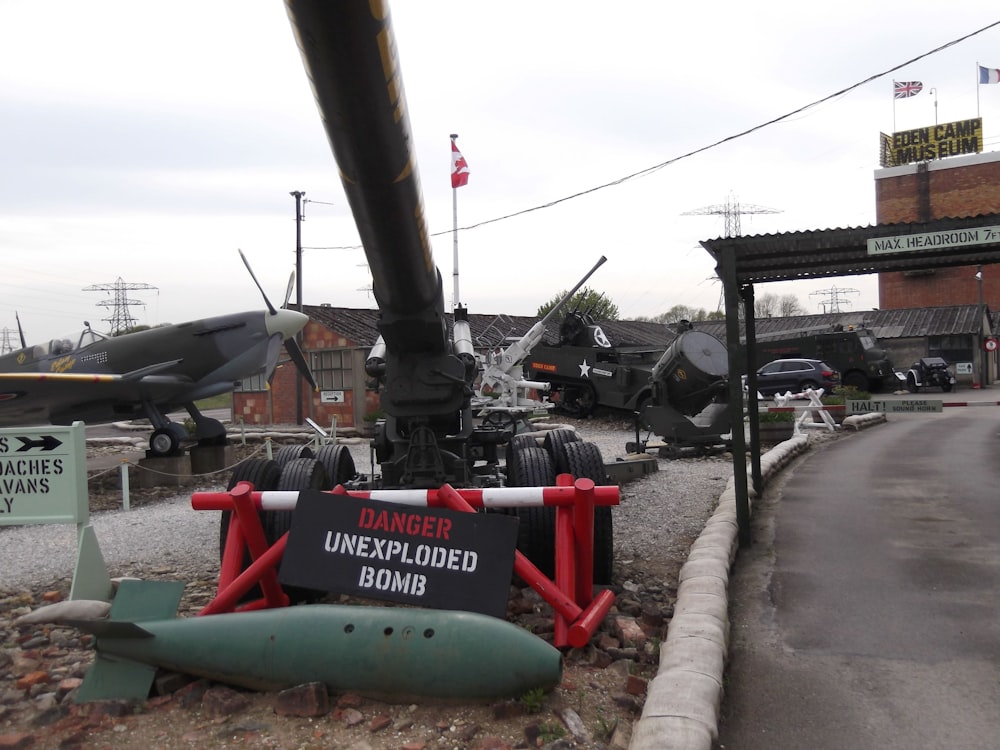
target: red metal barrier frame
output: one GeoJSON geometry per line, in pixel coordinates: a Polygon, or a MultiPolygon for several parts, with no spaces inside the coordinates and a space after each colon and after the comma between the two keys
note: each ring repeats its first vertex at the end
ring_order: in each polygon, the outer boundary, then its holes
{"type": "MultiPolygon", "coordinates": [[[[593,481],[564,474],[557,477],[557,488],[540,488],[541,505],[556,505],[555,582],[548,578],[521,551],[515,551],[514,571],[552,607],[555,613],[554,646],[584,647],[614,603],[614,593],[606,589],[593,597],[594,504],[610,505],[618,503],[618,487],[596,487],[593,481]]],[[[268,548],[259,512],[267,507],[266,493],[254,492],[251,483],[241,481],[229,493],[194,493],[191,506],[197,510],[232,510],[232,514],[220,570],[220,578],[216,597],[198,613],[203,615],[287,606],[290,601],[277,579],[276,571],[287,543],[287,532],[268,548]],[[242,604],[237,603],[256,584],[260,585],[264,597],[242,604]],[[243,571],[244,549],[248,550],[253,562],[243,571]]],[[[477,512],[470,499],[482,507],[489,504],[488,495],[476,490],[457,490],[446,484],[439,489],[425,492],[426,504],[467,512],[477,512]]],[[[330,494],[369,497],[374,493],[349,492],[339,485],[330,494]]]]}

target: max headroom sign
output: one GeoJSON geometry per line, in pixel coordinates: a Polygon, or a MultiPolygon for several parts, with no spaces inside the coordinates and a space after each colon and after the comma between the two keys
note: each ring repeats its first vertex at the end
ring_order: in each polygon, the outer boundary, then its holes
{"type": "Polygon", "coordinates": [[[470,611],[502,618],[505,614],[517,538],[518,519],[498,514],[470,513],[337,496],[317,491],[304,491],[299,494],[279,575],[282,584],[434,608],[470,611]]]}

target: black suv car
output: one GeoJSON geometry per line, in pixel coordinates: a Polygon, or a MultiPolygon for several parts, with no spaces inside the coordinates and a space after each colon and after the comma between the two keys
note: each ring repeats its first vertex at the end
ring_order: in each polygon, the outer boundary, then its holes
{"type": "Polygon", "coordinates": [[[809,388],[817,389],[822,387],[828,395],[840,384],[840,372],[821,360],[798,359],[779,359],[768,363],[757,370],[757,384],[759,393],[767,397],[787,392],[800,393],[809,388]]]}

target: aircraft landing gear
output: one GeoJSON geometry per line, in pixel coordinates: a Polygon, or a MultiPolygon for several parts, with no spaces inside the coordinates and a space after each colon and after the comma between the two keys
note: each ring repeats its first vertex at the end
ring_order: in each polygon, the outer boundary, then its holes
{"type": "Polygon", "coordinates": [[[203,415],[194,404],[190,403],[185,406],[195,424],[195,438],[200,446],[211,446],[226,445],[228,441],[226,428],[219,420],[203,415]]]}
{"type": "Polygon", "coordinates": [[[174,422],[167,422],[164,426],[157,428],[150,436],[147,456],[157,458],[181,455],[181,443],[189,437],[184,426],[174,422]]]}

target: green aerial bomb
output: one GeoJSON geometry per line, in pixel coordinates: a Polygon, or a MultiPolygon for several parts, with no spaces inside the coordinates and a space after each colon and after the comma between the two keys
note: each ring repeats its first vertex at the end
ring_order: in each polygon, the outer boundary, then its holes
{"type": "Polygon", "coordinates": [[[533,689],[552,689],[561,682],[561,652],[537,637],[509,622],[477,613],[406,608],[314,604],[266,610],[177,619],[173,617],[183,587],[183,583],[123,581],[107,621],[75,621],[76,625],[96,635],[97,657],[78,692],[77,702],[110,699],[146,699],[157,667],[257,690],[277,690],[308,682],[323,682],[333,691],[350,691],[391,700],[411,700],[417,698],[480,700],[519,696],[533,689]]]}

